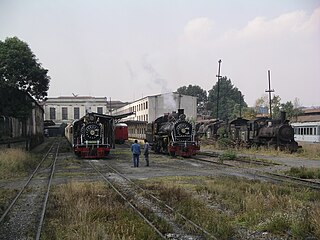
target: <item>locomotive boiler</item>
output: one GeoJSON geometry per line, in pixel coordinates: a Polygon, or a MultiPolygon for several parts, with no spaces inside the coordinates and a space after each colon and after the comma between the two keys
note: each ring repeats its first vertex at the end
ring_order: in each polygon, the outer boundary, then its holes
{"type": "Polygon", "coordinates": [[[174,112],[170,114],[167,114],[158,118],[153,122],[147,125],[147,131],[146,133],[147,139],[155,152],[169,154],[173,156],[177,155],[179,156],[188,157],[195,154],[200,148],[197,140],[196,139],[195,129],[192,123],[186,120],[186,117],[183,109],[179,109],[178,113],[174,112]]]}

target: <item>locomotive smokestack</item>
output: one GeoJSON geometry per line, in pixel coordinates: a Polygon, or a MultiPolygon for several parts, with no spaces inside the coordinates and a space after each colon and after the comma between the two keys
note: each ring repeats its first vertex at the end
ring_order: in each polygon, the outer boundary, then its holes
{"type": "Polygon", "coordinates": [[[280,112],[281,116],[280,114],[281,118],[281,123],[285,123],[286,119],[286,112],[284,111],[282,111],[280,112]]]}
{"type": "Polygon", "coordinates": [[[178,109],[178,116],[181,116],[179,115],[184,114],[184,109],[178,109]]]}

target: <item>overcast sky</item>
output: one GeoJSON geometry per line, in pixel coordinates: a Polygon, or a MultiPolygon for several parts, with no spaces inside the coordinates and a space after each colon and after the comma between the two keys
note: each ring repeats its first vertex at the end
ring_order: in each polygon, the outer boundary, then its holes
{"type": "Polygon", "coordinates": [[[51,79],[49,93],[49,97],[80,95],[102,96],[122,101],[131,101],[145,96],[168,92],[189,84],[198,85],[205,90],[210,90],[217,81],[218,59],[222,60],[221,75],[230,78],[233,84],[243,93],[248,104],[252,107],[256,100],[264,95],[268,85],[268,70],[271,70],[271,87],[284,103],[298,98],[303,106],[320,106],[320,0],[193,0],[110,0],[92,1],[60,0],[0,0],[0,40],[4,41],[6,37],[16,36],[28,44],[44,68],[48,69],[51,79]]]}

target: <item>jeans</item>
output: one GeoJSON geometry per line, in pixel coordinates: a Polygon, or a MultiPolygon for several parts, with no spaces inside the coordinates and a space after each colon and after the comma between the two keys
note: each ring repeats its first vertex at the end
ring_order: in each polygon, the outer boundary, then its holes
{"type": "Polygon", "coordinates": [[[134,167],[139,167],[139,154],[133,154],[133,161],[134,167]]]}

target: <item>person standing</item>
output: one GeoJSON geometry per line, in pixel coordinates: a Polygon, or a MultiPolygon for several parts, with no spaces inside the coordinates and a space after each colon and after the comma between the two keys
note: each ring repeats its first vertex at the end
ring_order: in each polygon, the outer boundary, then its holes
{"type": "Polygon", "coordinates": [[[139,167],[139,157],[141,153],[140,146],[141,145],[139,145],[137,140],[135,140],[131,147],[131,150],[133,154],[133,161],[134,167],[139,167]]]}
{"type": "Polygon", "coordinates": [[[148,139],[144,139],[145,144],[144,145],[144,157],[146,162],[146,166],[149,166],[149,144],[147,140],[148,139]]]}

